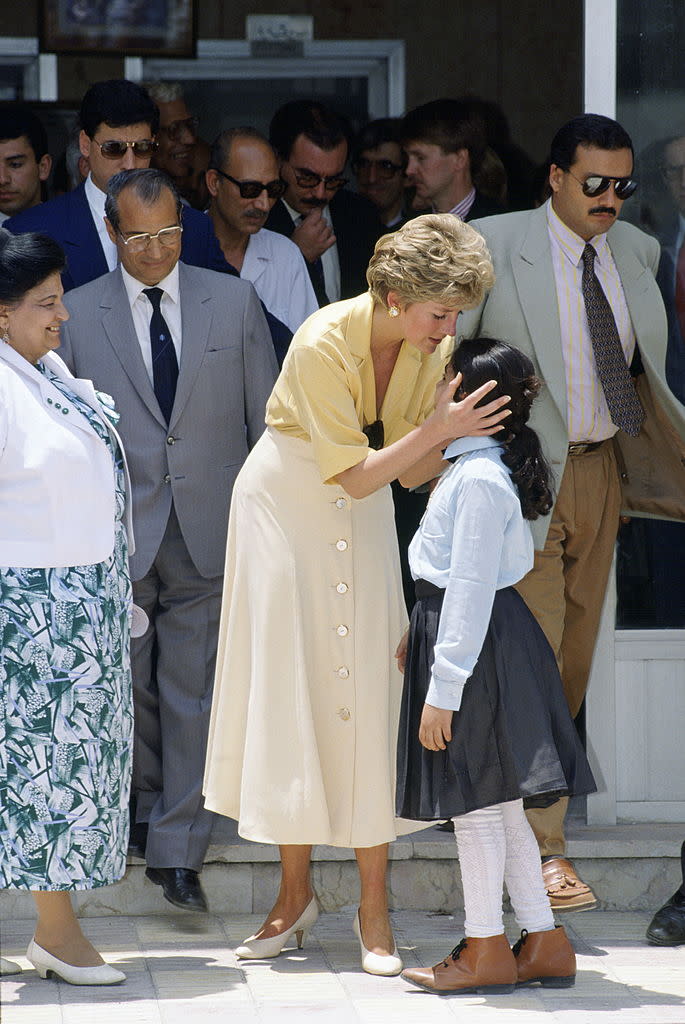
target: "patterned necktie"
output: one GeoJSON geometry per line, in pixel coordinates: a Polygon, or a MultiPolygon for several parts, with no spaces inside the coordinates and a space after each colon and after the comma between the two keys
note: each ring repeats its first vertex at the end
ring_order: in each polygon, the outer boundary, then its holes
{"type": "Polygon", "coordinates": [[[153,309],[150,325],[150,336],[152,359],[154,391],[166,422],[169,423],[173,406],[178,376],[178,363],[171,333],[161,311],[161,299],[164,291],[158,287],[143,289],[144,294],[150,299],[153,309]]]}
{"type": "Polygon", "coordinates": [[[681,247],[677,260],[676,269],[675,304],[677,317],[680,330],[681,339],[685,342],[685,242],[681,247]]]}
{"type": "MultiPolygon", "coordinates": [[[[325,286],[325,278],[321,256],[316,259],[312,262],[307,263],[310,277],[315,294],[320,307],[328,305],[330,301],[326,293],[325,286]]],[[[299,225],[305,220],[305,215],[300,215],[299,220],[299,225]]]]}
{"type": "Polygon", "coordinates": [[[597,371],[604,393],[612,422],[631,436],[638,436],[645,415],[636,392],[623,350],[612,310],[594,270],[595,250],[588,242],[583,251],[582,290],[597,371]]]}

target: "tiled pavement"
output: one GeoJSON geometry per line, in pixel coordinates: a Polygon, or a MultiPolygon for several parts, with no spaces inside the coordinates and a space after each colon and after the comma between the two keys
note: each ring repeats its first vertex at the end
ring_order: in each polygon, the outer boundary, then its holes
{"type": "MultiPolygon", "coordinates": [[[[352,910],[322,915],[303,951],[289,950],[276,960],[237,964],[232,949],[260,923],[256,915],[205,916],[171,913],[167,916],[89,918],[84,929],[108,960],[127,971],[127,982],[111,988],[79,988],[40,979],[32,969],[1,983],[1,1024],[214,1024],[300,1024],[309,1020],[327,1024],[519,1024],[685,1024],[685,948],[663,949],[646,945],[643,937],[649,914],[594,911],[565,918],[577,952],[579,971],[575,988],[565,990],[529,988],[508,996],[443,998],[413,989],[399,978],[383,979],[364,975],[359,966],[357,944],[351,929],[352,910]]],[[[400,910],[392,915],[397,942],[406,965],[430,964],[443,957],[460,936],[460,918],[400,910]]],[[[23,954],[31,934],[31,921],[2,922],[2,952],[28,966],[23,954]]],[[[512,940],[516,935],[512,920],[506,926],[512,940]]]]}

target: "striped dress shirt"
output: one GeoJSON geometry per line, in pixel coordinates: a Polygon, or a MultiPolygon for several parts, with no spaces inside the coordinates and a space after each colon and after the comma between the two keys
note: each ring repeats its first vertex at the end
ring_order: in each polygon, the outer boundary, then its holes
{"type": "MultiPolygon", "coordinates": [[[[586,243],[556,215],[549,200],[547,206],[547,220],[558,304],[563,357],[566,371],[568,436],[570,442],[604,440],[614,435],[618,429],[611,420],[603,390],[597,372],[581,286],[583,268],[582,253],[586,243]]],[[[612,309],[627,363],[631,363],[635,348],[635,337],[621,281],[605,234],[599,234],[589,240],[597,254],[594,265],[596,275],[612,309]]]]}

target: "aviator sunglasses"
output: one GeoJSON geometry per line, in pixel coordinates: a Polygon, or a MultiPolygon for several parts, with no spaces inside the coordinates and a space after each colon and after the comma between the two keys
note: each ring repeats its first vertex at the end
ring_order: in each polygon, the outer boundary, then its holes
{"type": "Polygon", "coordinates": [[[136,157],[149,157],[158,148],[158,143],[151,139],[133,141],[115,140],[107,140],[102,143],[94,139],[92,141],[99,146],[102,156],[111,160],[119,159],[125,156],[128,148],[131,148],[136,157]]]}
{"type": "Polygon", "coordinates": [[[286,183],[281,179],[275,179],[267,183],[263,183],[255,180],[239,180],[224,172],[218,168],[212,168],[218,174],[234,184],[238,187],[241,198],[246,199],[254,199],[261,195],[262,191],[266,191],[268,197],[272,199],[277,199],[283,196],[287,187],[286,183]]]}
{"type": "Polygon", "coordinates": [[[614,182],[614,192],[617,198],[621,200],[629,198],[635,191],[638,185],[637,181],[629,177],[590,175],[582,182],[569,168],[568,173],[581,185],[582,191],[587,197],[596,197],[607,191],[611,183],[614,182]]]}

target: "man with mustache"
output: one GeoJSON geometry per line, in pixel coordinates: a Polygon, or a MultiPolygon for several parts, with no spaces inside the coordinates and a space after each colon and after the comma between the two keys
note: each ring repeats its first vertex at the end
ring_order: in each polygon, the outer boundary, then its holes
{"type": "Polygon", "coordinates": [[[284,194],[286,186],[280,177],[277,158],[268,141],[256,129],[244,127],[223,131],[212,145],[209,168],[205,175],[210,198],[209,212],[220,246],[227,261],[239,271],[241,277],[252,282],[259,296],[267,308],[294,333],[306,318],[319,308],[304,259],[297,245],[282,235],[263,227],[276,201],[284,194]]]}
{"type": "MultiPolygon", "coordinates": [[[[567,700],[574,717],[583,704],[622,508],[633,513],[685,518],[685,412],[665,381],[667,326],[664,306],[655,277],[659,263],[659,243],[633,226],[617,220],[624,201],[634,192],[632,143],[628,134],[615,120],[585,113],[560,128],[551,145],[550,200],[537,210],[512,213],[472,222],[488,242],[497,275],[495,286],[478,309],[461,314],[458,335],[504,337],[529,355],[545,385],[529,423],[542,439],[555,481],[556,502],[551,515],[532,524],[537,549],[534,568],[517,587],[541,625],[559,661],[567,700]]],[[[551,795],[547,806],[530,808],[529,817],[539,843],[548,895],[554,910],[583,910],[595,905],[595,897],[565,857],[564,818],[568,800],[551,795]]]]}
{"type": "Polygon", "coordinates": [[[280,173],[286,184],[285,196],[277,201],[266,223],[267,228],[292,238],[306,259],[310,276],[319,305],[355,296],[367,289],[366,270],[376,242],[383,230],[375,207],[368,199],[344,189],[347,179],[344,174],[349,152],[349,126],[342,117],[317,102],[302,100],[287,103],[276,111],[270,125],[269,139],[280,161],[280,173]]]}

